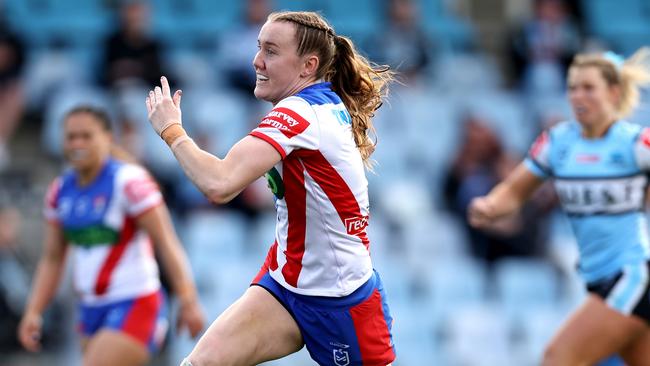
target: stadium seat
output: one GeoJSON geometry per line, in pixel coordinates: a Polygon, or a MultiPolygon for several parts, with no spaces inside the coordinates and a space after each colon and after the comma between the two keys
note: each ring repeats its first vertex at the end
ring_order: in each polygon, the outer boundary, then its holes
{"type": "Polygon", "coordinates": [[[494,284],[498,303],[514,321],[522,320],[523,314],[527,314],[531,308],[550,306],[557,303],[560,296],[560,290],[557,270],[546,260],[522,258],[506,258],[498,261],[494,269],[494,284]]]}
{"type": "Polygon", "coordinates": [[[472,305],[455,307],[444,327],[445,339],[442,345],[448,365],[496,366],[521,366],[513,362],[510,340],[510,330],[508,320],[496,307],[489,304],[472,305]]]}

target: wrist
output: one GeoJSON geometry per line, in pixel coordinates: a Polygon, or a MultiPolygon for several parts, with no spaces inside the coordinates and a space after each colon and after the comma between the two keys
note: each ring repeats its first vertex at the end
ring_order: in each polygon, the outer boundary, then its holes
{"type": "Polygon", "coordinates": [[[199,300],[196,291],[193,286],[186,286],[177,292],[177,296],[179,304],[181,307],[192,304],[199,300]]]}
{"type": "Polygon", "coordinates": [[[174,142],[178,139],[188,135],[183,128],[180,122],[172,122],[166,127],[161,131],[160,135],[163,140],[167,143],[167,145],[171,147],[174,142]]]}

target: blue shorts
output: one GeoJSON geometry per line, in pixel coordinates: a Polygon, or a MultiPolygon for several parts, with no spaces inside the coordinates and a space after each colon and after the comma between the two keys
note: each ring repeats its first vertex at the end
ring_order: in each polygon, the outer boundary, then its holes
{"type": "Polygon", "coordinates": [[[113,303],[97,306],[79,305],[80,315],[79,329],[83,337],[91,337],[101,329],[107,329],[116,330],[129,335],[145,346],[152,353],[156,352],[163,343],[168,327],[166,303],[166,297],[161,289],[154,293],[138,298],[124,300],[113,303]]]}
{"type": "Polygon", "coordinates": [[[390,364],[395,358],[395,351],[391,335],[392,321],[379,274],[375,271],[368,281],[348,296],[342,297],[328,297],[300,295],[286,289],[273,279],[267,272],[251,284],[261,286],[271,293],[288,311],[299,326],[303,339],[312,359],[320,365],[331,365],[344,366],[348,365],[383,366],[390,364]]]}

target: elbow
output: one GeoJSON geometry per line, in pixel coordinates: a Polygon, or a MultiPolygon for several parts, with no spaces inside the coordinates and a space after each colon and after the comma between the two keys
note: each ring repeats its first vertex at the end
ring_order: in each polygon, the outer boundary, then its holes
{"type": "Polygon", "coordinates": [[[211,203],[220,205],[225,204],[229,202],[233,199],[234,195],[226,189],[226,187],[222,185],[213,185],[205,191],[205,196],[211,203]]]}

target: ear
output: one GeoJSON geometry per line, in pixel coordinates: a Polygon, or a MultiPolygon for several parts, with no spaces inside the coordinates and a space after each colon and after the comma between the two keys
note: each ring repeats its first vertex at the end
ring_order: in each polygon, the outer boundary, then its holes
{"type": "Polygon", "coordinates": [[[622,93],[620,85],[612,85],[610,86],[609,87],[609,93],[610,101],[611,101],[613,105],[617,106],[619,105],[621,101],[622,93]]]}
{"type": "Polygon", "coordinates": [[[318,69],[320,62],[318,57],[315,54],[305,55],[304,57],[302,70],[300,74],[301,77],[306,78],[314,77],[318,69]]]}

